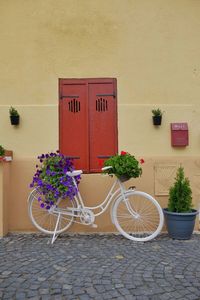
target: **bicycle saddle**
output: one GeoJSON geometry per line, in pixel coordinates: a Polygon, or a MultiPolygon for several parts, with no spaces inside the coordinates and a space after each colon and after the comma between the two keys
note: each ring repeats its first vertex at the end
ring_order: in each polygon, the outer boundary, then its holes
{"type": "Polygon", "coordinates": [[[71,177],[77,176],[83,173],[83,171],[81,170],[75,170],[71,172],[70,171],[66,172],[66,176],[67,175],[71,177]]]}

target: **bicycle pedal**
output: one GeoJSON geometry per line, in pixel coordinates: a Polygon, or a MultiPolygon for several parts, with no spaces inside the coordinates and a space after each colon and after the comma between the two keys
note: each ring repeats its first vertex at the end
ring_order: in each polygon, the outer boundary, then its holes
{"type": "Polygon", "coordinates": [[[99,226],[97,224],[93,224],[91,225],[93,228],[97,228],[99,226]]]}

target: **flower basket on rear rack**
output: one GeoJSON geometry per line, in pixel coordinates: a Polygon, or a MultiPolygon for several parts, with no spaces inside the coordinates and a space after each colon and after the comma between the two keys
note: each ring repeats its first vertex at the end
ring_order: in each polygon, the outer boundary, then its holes
{"type": "Polygon", "coordinates": [[[118,178],[121,182],[125,182],[129,180],[131,178],[127,175],[129,174],[126,174],[122,175],[119,177],[118,178]]]}
{"type": "MultiPolygon", "coordinates": [[[[34,174],[32,183],[30,185],[31,188],[36,187],[39,195],[38,200],[40,203],[40,207],[43,208],[50,209],[50,207],[56,203],[59,198],[64,199],[68,197],[71,199],[77,194],[77,190],[73,183],[72,178],[66,175],[66,171],[73,171],[74,169],[72,161],[67,157],[57,151],[56,153],[51,153],[43,154],[38,157],[40,163],[36,167],[36,173],[34,174]]],[[[76,182],[79,183],[80,175],[75,177],[76,182]]]]}
{"type": "Polygon", "coordinates": [[[123,151],[121,151],[121,153],[111,157],[109,159],[104,162],[104,167],[106,167],[111,166],[112,168],[104,170],[104,174],[105,173],[112,175],[114,174],[121,182],[124,182],[132,178],[136,178],[142,175],[142,169],[140,165],[140,164],[144,163],[144,160],[142,159],[139,161],[132,155],[127,152],[123,151]]]}

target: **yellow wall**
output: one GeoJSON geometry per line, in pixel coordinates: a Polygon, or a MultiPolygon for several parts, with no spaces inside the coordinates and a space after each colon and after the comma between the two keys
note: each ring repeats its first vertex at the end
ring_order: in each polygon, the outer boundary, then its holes
{"type": "MultiPolygon", "coordinates": [[[[35,157],[41,153],[58,149],[58,78],[74,78],[113,77],[117,78],[118,96],[118,113],[119,149],[128,151],[139,157],[167,157],[172,160],[177,157],[188,157],[192,158],[199,155],[200,140],[200,124],[199,120],[200,110],[199,100],[200,90],[200,65],[199,61],[200,45],[200,1],[194,0],[85,0],[9,0],[5,1],[0,0],[0,33],[1,39],[0,60],[0,144],[13,151],[14,159],[11,169],[11,173],[20,174],[20,185],[23,190],[18,191],[17,198],[24,204],[28,193],[27,184],[34,171],[35,157]],[[188,147],[179,149],[170,147],[170,122],[188,122],[190,139],[188,147]],[[151,119],[151,109],[159,107],[165,111],[163,118],[163,125],[159,128],[153,127],[151,119]],[[21,117],[21,123],[16,129],[9,124],[8,110],[11,104],[17,108],[21,117]]],[[[144,186],[148,186],[148,179],[142,178],[144,186]]],[[[12,189],[16,189],[16,182],[11,180],[12,189]]],[[[153,168],[148,170],[153,176],[153,168]]]]}
{"type": "Polygon", "coordinates": [[[199,34],[200,22],[199,18],[200,8],[199,0],[169,0],[165,1],[155,0],[61,0],[57,1],[51,0],[9,0],[0,2],[1,66],[1,104],[11,103],[28,105],[57,103],[57,77],[94,77],[109,76],[118,78],[120,103],[141,103],[145,104],[154,103],[172,104],[176,103],[193,104],[198,104],[199,86],[199,55],[200,39],[199,34]]]}
{"type": "Polygon", "coordinates": [[[197,155],[199,150],[199,137],[200,127],[199,123],[200,67],[199,63],[200,41],[200,2],[195,0],[175,0],[171,1],[149,0],[62,0],[58,1],[48,0],[43,1],[37,0],[0,1],[0,34],[1,38],[0,61],[0,105],[1,125],[0,129],[1,143],[10,149],[14,149],[15,157],[31,156],[43,151],[58,148],[58,78],[112,77],[116,77],[118,82],[119,126],[119,147],[141,155],[183,155],[197,155]],[[190,146],[183,151],[175,150],[170,147],[169,122],[184,121],[189,122],[190,136],[190,146]],[[151,125],[151,108],[159,106],[165,111],[162,129],[156,130],[151,125]],[[12,129],[8,122],[8,108],[11,104],[18,108],[22,121],[18,129],[12,129]],[[42,146],[44,132],[46,132],[46,142],[42,146]]]}

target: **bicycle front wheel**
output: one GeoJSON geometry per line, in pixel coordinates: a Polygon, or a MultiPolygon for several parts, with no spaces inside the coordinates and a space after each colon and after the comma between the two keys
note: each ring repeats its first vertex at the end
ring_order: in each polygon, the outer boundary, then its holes
{"type": "MultiPolygon", "coordinates": [[[[62,211],[62,209],[65,209],[69,207],[71,208],[75,207],[75,203],[73,200],[65,199],[59,199],[58,203],[55,210],[47,209],[40,206],[41,202],[38,201],[38,197],[44,198],[43,197],[45,196],[41,196],[38,192],[36,188],[30,193],[28,201],[28,212],[31,220],[34,226],[39,230],[44,233],[49,234],[54,234],[55,229],[57,220],[58,218],[58,213],[55,211],[62,211]]],[[[57,234],[61,233],[69,228],[72,224],[73,220],[73,216],[66,215],[61,213],[60,216],[59,223],[57,228],[56,233],[57,234]]]]}
{"type": "Polygon", "coordinates": [[[117,229],[122,235],[131,240],[136,241],[148,241],[156,237],[160,232],[163,226],[164,219],[162,209],[156,200],[151,196],[143,192],[137,191],[130,191],[125,194],[125,200],[122,196],[118,198],[114,204],[112,214],[113,212],[113,220],[115,225],[117,229]]]}

